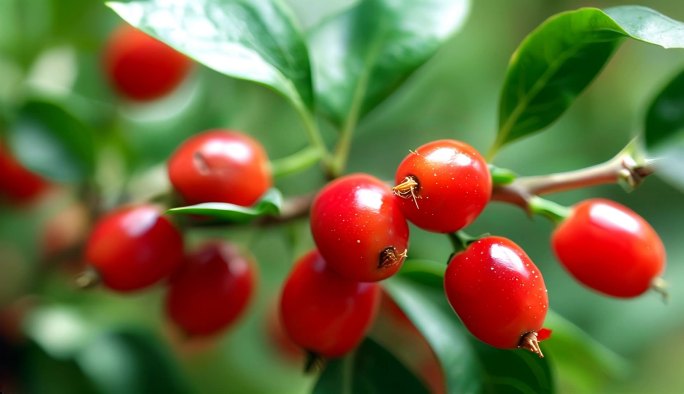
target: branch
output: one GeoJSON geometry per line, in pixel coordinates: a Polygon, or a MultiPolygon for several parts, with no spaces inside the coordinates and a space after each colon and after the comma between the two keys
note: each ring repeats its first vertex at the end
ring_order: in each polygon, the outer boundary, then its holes
{"type": "Polygon", "coordinates": [[[521,177],[506,185],[496,185],[493,190],[492,200],[514,204],[528,211],[530,201],[533,197],[604,184],[620,184],[628,190],[632,190],[642,182],[646,177],[654,172],[653,160],[635,158],[630,145],[625,150],[607,162],[586,168],[567,172],[537,176],[521,177]]]}

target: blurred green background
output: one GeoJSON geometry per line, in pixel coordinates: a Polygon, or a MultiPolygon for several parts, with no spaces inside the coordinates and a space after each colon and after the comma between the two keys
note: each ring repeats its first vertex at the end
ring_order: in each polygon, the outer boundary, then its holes
{"type": "MultiPolygon", "coordinates": [[[[19,380],[27,392],[53,393],[100,392],[110,393],[165,392],[229,393],[301,393],[311,388],[312,378],[301,375],[299,366],[274,347],[268,328],[281,283],[295,258],[312,246],[306,221],[293,222],[283,228],[202,230],[191,234],[197,240],[211,235],[230,239],[250,250],[260,265],[260,291],[243,320],[224,335],[205,341],[183,341],[170,328],[163,315],[163,289],[157,288],[138,295],[120,296],[101,290],[82,292],[71,285],[79,264],[77,255],[56,262],[43,256],[45,226],[55,215],[69,209],[83,194],[83,189],[65,184],[31,206],[0,205],[0,324],[2,328],[0,391],[11,391],[19,380]]],[[[282,97],[256,84],[234,80],[199,66],[179,90],[157,104],[135,105],[118,99],[101,74],[100,53],[109,34],[121,21],[100,0],[0,0],[0,132],[10,127],[20,105],[27,99],[40,99],[63,107],[91,129],[98,147],[96,186],[103,191],[105,206],[114,206],[123,195],[140,200],[166,187],[162,163],[182,140],[209,127],[230,127],[258,137],[274,160],[306,146],[306,137],[296,113],[282,97]]],[[[671,299],[666,306],[655,293],[628,301],[603,297],[576,284],[555,261],[549,246],[550,223],[540,219],[531,220],[514,206],[492,203],[469,231],[474,234],[487,232],[507,236],[523,247],[544,273],[552,308],[616,355],[615,367],[589,386],[579,372],[560,369],[555,371],[560,393],[586,392],[587,387],[607,393],[684,393],[684,288],[683,198],[681,192],[654,176],[629,195],[615,185],[557,194],[550,199],[567,205],[592,196],[612,198],[639,212],[660,233],[666,246],[671,299]]],[[[585,6],[606,7],[625,4],[617,1],[483,1],[474,1],[466,25],[389,100],[378,108],[358,127],[347,172],[364,171],[385,179],[392,178],[396,166],[409,150],[435,138],[456,138],[485,151],[495,138],[498,97],[509,57],[526,34],[552,14],[585,6]]],[[[684,66],[684,54],[630,41],[621,47],[597,79],[562,118],[546,131],[505,148],[495,162],[527,176],[569,170],[603,162],[613,156],[641,129],[648,104],[663,84],[684,66]]],[[[447,238],[412,229],[410,257],[444,261],[451,251],[447,238]]],[[[354,2],[342,1],[288,0],[306,28],[354,2]]],[[[277,185],[287,196],[315,190],[325,181],[318,168],[279,179],[277,185]]],[[[678,20],[684,20],[684,2],[655,0],[639,2],[678,20]]],[[[58,231],[72,231],[83,219],[77,214],[62,220],[58,231]]],[[[334,132],[326,129],[326,137],[332,144],[334,132]]]]}

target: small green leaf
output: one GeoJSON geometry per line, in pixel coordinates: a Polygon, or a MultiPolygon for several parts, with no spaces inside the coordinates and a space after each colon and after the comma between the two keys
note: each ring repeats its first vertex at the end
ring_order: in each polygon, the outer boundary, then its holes
{"type": "Polygon", "coordinates": [[[343,358],[329,361],[314,388],[313,394],[381,393],[428,393],[428,391],[418,378],[414,375],[398,360],[390,353],[371,339],[366,339],[355,352],[343,358]]]}
{"type": "Polygon", "coordinates": [[[314,106],[309,58],[303,36],[289,9],[278,0],[180,0],[176,1],[154,0],[142,0],[129,2],[110,2],[106,4],[130,24],[150,34],[206,66],[224,74],[237,78],[256,82],[270,87],[282,94],[297,105],[303,104],[310,109],[314,106]]]}
{"type": "Polygon", "coordinates": [[[469,0],[429,0],[413,1],[367,0],[360,2],[346,11],[328,19],[311,32],[310,37],[315,78],[316,97],[321,110],[338,126],[350,121],[354,123],[383,101],[393,92],[418,68],[434,55],[445,40],[462,26],[469,8],[469,0]]]}
{"type": "Polygon", "coordinates": [[[237,223],[245,223],[262,216],[273,216],[279,214],[282,204],[282,195],[279,190],[272,188],[266,192],[260,200],[251,207],[246,207],[228,203],[211,202],[181,207],[171,208],[167,212],[171,214],[180,214],[208,216],[219,220],[237,223]]]}
{"type": "Polygon", "coordinates": [[[28,168],[45,177],[61,182],[77,182],[85,180],[93,174],[95,166],[95,150],[93,132],[79,120],[63,108],[46,101],[29,101],[19,109],[17,117],[8,130],[8,141],[12,150],[20,161],[28,168]]]}
{"type": "Polygon", "coordinates": [[[548,361],[523,350],[506,350],[496,349],[481,343],[469,334],[449,305],[444,295],[443,284],[444,268],[440,272],[432,268],[438,263],[426,264],[423,262],[411,264],[411,270],[404,270],[397,276],[385,282],[385,288],[422,334],[435,352],[445,373],[448,393],[496,393],[501,392],[548,393],[554,392],[554,384],[548,361]],[[427,276],[435,276],[430,281],[427,276]]]}
{"type": "Polygon", "coordinates": [[[648,8],[639,6],[620,6],[603,11],[595,8],[586,8],[558,14],[548,19],[524,39],[511,58],[500,99],[499,114],[499,131],[492,152],[506,144],[545,128],[558,119],[595,77],[626,37],[668,48],[684,48],[684,25],[648,8]]]}
{"type": "Polygon", "coordinates": [[[670,80],[667,84],[658,94],[650,105],[645,121],[644,134],[646,146],[649,153],[657,157],[657,174],[674,185],[684,189],[684,177],[681,172],[682,164],[684,164],[684,69],[670,80]]]}

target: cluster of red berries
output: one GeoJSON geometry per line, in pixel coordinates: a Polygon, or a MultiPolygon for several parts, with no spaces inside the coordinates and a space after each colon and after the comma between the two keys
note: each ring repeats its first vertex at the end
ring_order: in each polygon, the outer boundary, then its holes
{"type": "MultiPolygon", "coordinates": [[[[394,188],[367,174],[351,174],[332,181],[317,194],[311,208],[310,225],[316,248],[298,261],[284,286],[281,301],[281,312],[285,330],[299,346],[318,356],[336,357],[349,351],[361,341],[373,322],[381,292],[377,283],[397,273],[407,255],[409,233],[407,220],[423,230],[439,233],[455,233],[473,222],[489,202],[492,191],[492,181],[488,165],[479,153],[467,144],[452,140],[438,140],[424,145],[409,154],[398,166],[394,188]]],[[[444,287],[447,299],[468,330],[480,340],[498,348],[524,348],[543,356],[538,342],[548,337],[550,331],[542,328],[548,308],[548,294],[541,272],[522,249],[508,238],[485,236],[470,243],[451,257],[444,278],[444,287]]],[[[585,201],[572,208],[553,234],[553,248],[564,267],[583,284],[602,293],[619,297],[632,297],[644,293],[663,271],[665,259],[664,248],[655,231],[640,216],[623,206],[606,200],[594,199],[585,201]]]]}
{"type": "MultiPolygon", "coordinates": [[[[368,174],[352,174],[333,180],[316,195],[311,208],[310,225],[316,248],[297,260],[284,285],[280,302],[280,313],[284,329],[296,344],[317,356],[339,357],[358,345],[374,321],[382,294],[379,282],[397,273],[408,255],[409,222],[426,231],[452,235],[471,224],[490,202],[493,186],[488,164],[474,148],[460,141],[440,140],[425,144],[409,154],[397,167],[394,187],[368,174]]],[[[169,282],[166,303],[168,316],[188,335],[210,335],[227,327],[245,310],[256,282],[255,265],[231,244],[214,241],[186,254],[182,233],[157,207],[147,203],[119,208],[99,219],[88,241],[86,257],[105,286],[119,292],[139,291],[162,281],[169,282]]],[[[507,238],[486,236],[471,242],[451,257],[444,276],[444,287],[447,299],[468,330],[480,340],[498,348],[525,348],[542,355],[537,342],[549,335],[542,327],[548,308],[547,290],[540,271],[520,247],[507,238]]],[[[618,297],[634,297],[651,288],[665,267],[665,251],[659,236],[645,220],[629,209],[611,201],[593,199],[576,204],[552,235],[552,246],[560,262],[580,283],[605,294],[618,297]]],[[[171,184],[186,203],[225,202],[243,206],[253,205],[272,185],[269,160],[261,144],[244,134],[222,130],[211,130],[192,137],[179,147],[167,163],[171,184]]],[[[104,56],[105,69],[114,87],[123,95],[134,100],[151,100],[169,93],[186,75],[192,63],[186,57],[134,28],[124,27],[114,34],[104,56]]],[[[13,199],[36,194],[45,187],[39,179],[28,175],[0,148],[0,166],[12,185],[0,184],[0,191],[13,199]]]]}
{"type": "MultiPolygon", "coordinates": [[[[101,283],[114,291],[127,292],[140,290],[167,279],[166,313],[187,335],[196,336],[211,335],[224,329],[237,319],[245,309],[254,291],[256,277],[255,264],[234,246],[226,242],[210,242],[187,254],[184,250],[183,237],[177,227],[155,205],[140,204],[120,208],[107,214],[98,221],[87,243],[86,258],[96,272],[101,283]]],[[[213,202],[224,202],[242,205],[251,205],[272,185],[270,169],[265,151],[258,142],[241,133],[221,130],[210,130],[188,139],[177,149],[168,162],[168,175],[175,189],[186,203],[213,202]],[[246,187],[245,179],[249,179],[251,187],[246,187]]]]}

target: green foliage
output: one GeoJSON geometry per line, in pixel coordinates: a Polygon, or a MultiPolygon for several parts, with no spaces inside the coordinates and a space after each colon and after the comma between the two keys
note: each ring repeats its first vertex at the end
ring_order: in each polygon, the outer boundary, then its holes
{"type": "Polygon", "coordinates": [[[371,339],[366,339],[353,353],[343,358],[330,361],[325,367],[313,390],[313,394],[385,393],[429,393],[418,379],[390,353],[371,339]]]}
{"type": "Polygon", "coordinates": [[[17,152],[18,158],[30,169],[48,178],[63,182],[86,182],[95,170],[95,151],[94,136],[91,130],[65,109],[51,102],[34,100],[28,102],[21,107],[14,122],[8,129],[8,139],[13,151],[17,152]]]}
{"type": "Polygon", "coordinates": [[[511,58],[500,99],[499,116],[499,129],[494,149],[538,131],[548,126],[560,117],[596,76],[617,48],[627,37],[668,48],[684,48],[684,25],[648,8],[636,6],[623,6],[604,10],[589,8],[566,12],[551,17],[526,37],[511,58]]]}
{"type": "Polygon", "coordinates": [[[251,207],[245,207],[228,203],[204,203],[188,206],[172,208],[168,210],[168,213],[177,214],[200,215],[223,221],[235,223],[245,223],[262,216],[273,216],[279,214],[282,204],[282,194],[276,189],[272,188],[264,194],[262,198],[251,207]]]}
{"type": "Polygon", "coordinates": [[[679,188],[684,190],[684,179],[680,170],[684,160],[684,70],[673,77],[656,96],[650,105],[645,119],[644,136],[646,147],[651,154],[657,158],[658,174],[663,178],[679,188]]]}
{"type": "Polygon", "coordinates": [[[345,11],[328,18],[310,32],[309,37],[312,54],[316,95],[320,109],[339,127],[350,127],[388,97],[418,68],[433,56],[444,42],[464,23],[469,7],[469,0],[434,0],[408,1],[370,0],[359,2],[345,11]]]}

